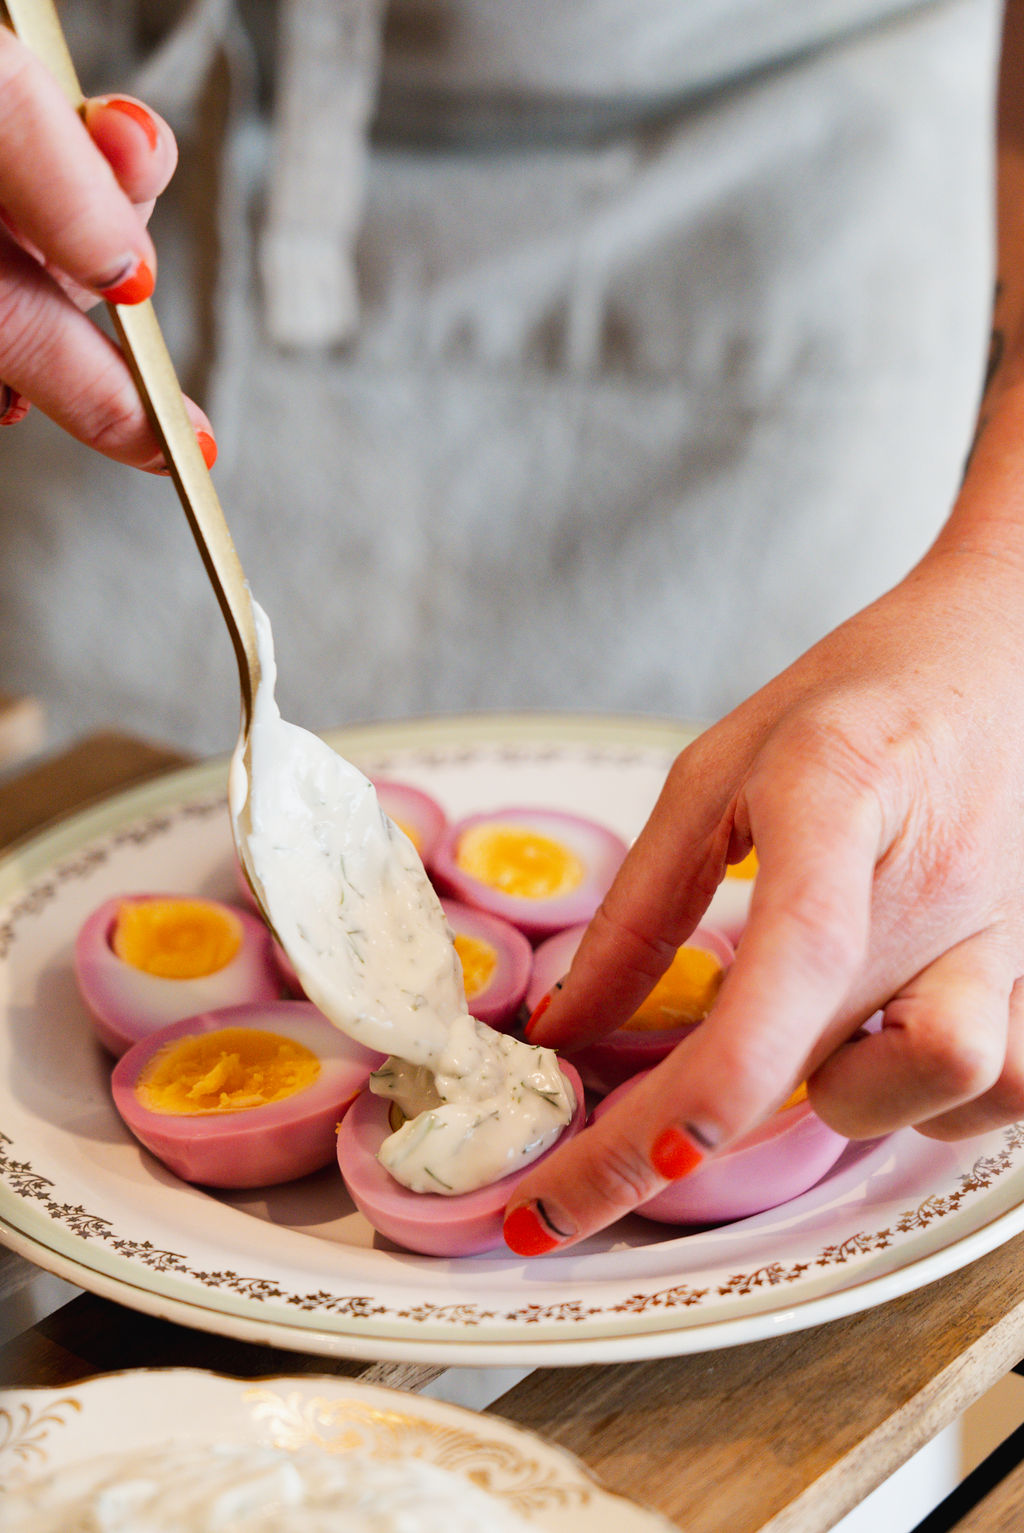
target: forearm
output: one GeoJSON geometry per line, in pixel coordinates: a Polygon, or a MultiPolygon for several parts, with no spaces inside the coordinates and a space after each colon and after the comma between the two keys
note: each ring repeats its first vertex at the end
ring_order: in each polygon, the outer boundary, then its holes
{"type": "Polygon", "coordinates": [[[1024,0],[1005,0],[996,109],[995,285],[989,350],[974,437],[960,495],[938,543],[937,549],[980,547],[981,551],[1018,550],[1024,561],[1024,0]]]}
{"type": "Polygon", "coordinates": [[[960,491],[948,519],[925,562],[936,556],[975,554],[1024,571],[1024,0],[1006,0],[996,105],[995,284],[989,351],[979,405],[977,421],[960,491]]]}

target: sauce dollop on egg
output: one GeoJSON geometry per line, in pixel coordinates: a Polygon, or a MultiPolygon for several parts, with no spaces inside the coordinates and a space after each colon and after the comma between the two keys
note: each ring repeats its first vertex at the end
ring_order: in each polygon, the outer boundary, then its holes
{"type": "MultiPolygon", "coordinates": [[[[531,1166],[526,1166],[473,1191],[453,1195],[412,1191],[395,1180],[377,1158],[384,1141],[395,1131],[397,1114],[392,1102],[367,1090],[360,1094],[342,1122],[337,1144],[338,1162],[348,1190],[359,1211],[378,1232],[408,1250],[424,1254],[450,1257],[478,1254],[503,1247],[503,1211],[515,1187],[531,1166]]],[[[573,1065],[561,1060],[559,1066],[569,1086],[575,1103],[572,1118],[557,1140],[531,1165],[537,1164],[557,1146],[580,1131],[586,1120],[583,1085],[573,1065]]]]}

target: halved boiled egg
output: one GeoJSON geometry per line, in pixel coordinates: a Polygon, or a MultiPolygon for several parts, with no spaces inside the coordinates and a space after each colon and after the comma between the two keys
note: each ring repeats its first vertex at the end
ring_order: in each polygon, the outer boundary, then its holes
{"type": "MultiPolygon", "coordinates": [[[[423,1254],[449,1257],[478,1254],[503,1246],[503,1219],[505,1207],[517,1183],[545,1156],[493,1183],[464,1194],[450,1195],[414,1192],[397,1182],[377,1159],[380,1147],[393,1130],[390,1100],[363,1090],[342,1121],[337,1148],[339,1166],[352,1199],[367,1221],[380,1233],[402,1247],[423,1254]]],[[[571,1064],[560,1060],[559,1066],[572,1088],[576,1105],[571,1121],[545,1155],[580,1131],[586,1121],[582,1080],[571,1064]]]]}
{"type": "Polygon", "coordinates": [[[412,785],[398,780],[374,777],[372,781],[381,807],[388,816],[411,840],[424,864],[429,867],[434,852],[447,824],[447,817],[441,806],[431,795],[412,785]]]}
{"type": "Polygon", "coordinates": [[[532,939],[539,939],[567,926],[590,919],[610,885],[627,851],[626,843],[613,832],[591,820],[560,811],[528,807],[511,807],[465,817],[449,826],[439,842],[432,862],[432,875],[442,892],[506,919],[532,939]]]}
{"type": "Polygon", "coordinates": [[[102,1044],[116,1056],[153,1031],[203,1010],[239,1003],[268,1001],[279,997],[282,987],[271,936],[262,920],[245,910],[219,901],[173,895],[133,894],[111,898],[93,912],[78,931],[74,949],[74,966],[78,986],[102,1044]]]}
{"type": "Polygon", "coordinates": [[[335,1155],[337,1124],[383,1058],[340,1033],[309,1001],[276,1001],[218,1009],[179,1021],[132,1046],[116,1064],[111,1081],[114,1103],[124,1122],[139,1141],[182,1180],[209,1186],[235,1188],[266,1186],[296,1179],[329,1164],[335,1155]]]}
{"type": "MultiPolygon", "coordinates": [[[[741,1219],[785,1203],[810,1189],[831,1169],[849,1142],[820,1119],[808,1100],[805,1087],[800,1086],[787,1102],[754,1130],[698,1165],[694,1171],[670,1184],[636,1210],[646,1218],[667,1224],[715,1224],[741,1219]]],[[[643,1078],[644,1072],[619,1086],[594,1109],[595,1121],[643,1078]]]]}
{"type": "MultiPolygon", "coordinates": [[[[734,956],[733,947],[719,931],[701,925],[689,937],[639,1009],[623,1027],[570,1053],[587,1087],[605,1094],[638,1072],[655,1066],[707,1015],[734,956]]],[[[567,972],[587,925],[582,924],[557,934],[538,946],[534,956],[534,967],[525,1002],[531,1012],[567,972]]]]}
{"type": "Polygon", "coordinates": [[[442,897],[441,904],[453,935],[463,974],[468,1010],[472,1016],[494,1028],[505,1030],[513,1023],[524,998],[532,969],[533,951],[524,934],[505,920],[455,900],[442,897]]]}
{"type": "Polygon", "coordinates": [[[757,852],[752,849],[740,862],[729,865],[703,917],[705,923],[722,931],[735,947],[747,923],[758,866],[757,852]]]}

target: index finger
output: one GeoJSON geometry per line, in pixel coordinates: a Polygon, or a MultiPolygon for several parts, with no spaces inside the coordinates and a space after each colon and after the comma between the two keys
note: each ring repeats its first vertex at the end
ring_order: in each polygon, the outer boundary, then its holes
{"type": "Polygon", "coordinates": [[[653,809],[577,948],[565,984],[529,1024],[530,1041],[552,1048],[581,1046],[621,1025],[631,1016],[669,965],[679,945],[691,934],[708,904],[724,867],[732,818],[724,809],[730,794],[709,796],[698,787],[703,782],[699,752],[692,745],[675,760],[653,809]]]}
{"type": "Polygon", "coordinates": [[[825,794],[809,794],[798,773],[750,803],[751,823],[759,848],[760,872],[751,916],[737,956],[708,1018],[630,1093],[584,1133],[554,1153],[521,1181],[507,1215],[506,1239],[512,1249],[528,1255],[582,1238],[647,1201],[669,1181],[693,1170],[705,1156],[749,1131],[780,1103],[811,1067],[830,1023],[841,1010],[867,950],[873,877],[882,834],[881,811],[872,799],[833,781],[825,794]]]}
{"type": "Polygon", "coordinates": [[[0,28],[0,206],[31,246],[82,286],[114,302],[137,302],[151,294],[157,258],[138,211],[119,186],[112,169],[53,77],[5,26],[0,28]]]}

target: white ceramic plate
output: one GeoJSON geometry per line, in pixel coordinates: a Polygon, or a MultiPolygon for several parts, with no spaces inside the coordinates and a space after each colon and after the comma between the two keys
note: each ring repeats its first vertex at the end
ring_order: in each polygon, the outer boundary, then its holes
{"type": "MultiPolygon", "coordinates": [[[[0,1239],[41,1265],[91,1291],[195,1327],[315,1353],[458,1364],[565,1364],[670,1355],[745,1342],[833,1319],[893,1298],[971,1261],[1024,1229],[1024,1130],[1014,1129],[949,1146],[909,1133],[848,1150],[819,1186],[782,1208],[715,1230],[681,1234],[634,1217],[564,1254],[527,1262],[505,1253],[448,1261],[406,1254],[381,1241],[355,1212],[334,1170],[269,1192],[217,1196],[179,1182],[136,1144],[115,1115],[107,1090],[108,1067],[76,994],[70,960],[74,933],[91,908],[117,892],[176,889],[232,897],[233,856],[224,801],[225,764],[216,762],[148,784],[58,826],[0,864],[0,1239]]],[[[532,801],[592,815],[628,836],[638,831],[686,732],[650,721],[515,717],[433,721],[358,729],[331,740],[369,773],[402,777],[434,793],[452,815],[532,801]]]]}
{"type": "Polygon", "coordinates": [[[118,1452],[146,1454],[164,1449],[239,1443],[285,1450],[318,1450],[334,1455],[358,1452],[387,1463],[413,1457],[455,1474],[494,1497],[540,1533],[565,1533],[584,1514],[589,1533],[660,1533],[670,1525],[659,1516],[603,1489],[577,1459],[503,1420],[402,1392],[333,1377],[274,1377],[250,1382],[192,1370],[142,1370],[108,1376],[60,1391],[38,1389],[0,1392],[0,1519],[6,1490],[13,1495],[41,1477],[118,1452]]]}

